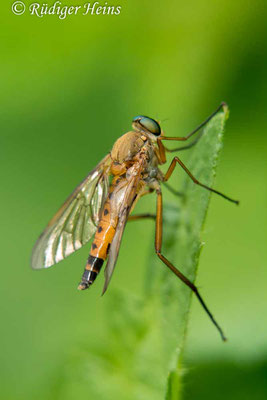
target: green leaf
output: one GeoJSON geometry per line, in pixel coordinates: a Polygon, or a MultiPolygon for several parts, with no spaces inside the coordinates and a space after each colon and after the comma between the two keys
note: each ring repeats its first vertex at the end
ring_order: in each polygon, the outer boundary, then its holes
{"type": "MultiPolygon", "coordinates": [[[[149,258],[144,295],[136,298],[121,290],[109,292],[107,304],[107,328],[97,339],[89,335],[90,340],[77,348],[61,367],[53,389],[54,398],[67,400],[87,396],[92,399],[105,400],[113,399],[134,400],[177,400],[181,398],[181,384],[183,371],[181,358],[185,339],[192,292],[152,253],[149,258]]],[[[174,199],[172,204],[164,204],[163,229],[163,254],[193,282],[196,277],[197,267],[202,244],[201,236],[210,198],[210,192],[194,184],[180,167],[176,169],[182,180],[183,197],[174,199]]],[[[208,186],[213,186],[218,157],[222,146],[223,131],[228,112],[225,106],[224,111],[219,113],[208,123],[198,144],[190,152],[190,157],[186,165],[193,175],[208,186]]],[[[178,155],[183,159],[183,151],[178,155]]],[[[207,324],[211,322],[207,319],[207,324]]]]}
{"type": "MultiPolygon", "coordinates": [[[[199,186],[194,184],[186,175],[182,185],[185,196],[181,200],[177,210],[178,215],[176,235],[168,231],[166,233],[171,236],[169,241],[163,252],[174,264],[178,268],[193,282],[195,281],[200,253],[203,244],[201,238],[204,224],[208,208],[210,197],[215,195],[199,186]],[[171,247],[171,255],[167,246],[171,247]]],[[[168,291],[169,297],[164,301],[165,297],[162,294],[162,313],[165,317],[164,341],[168,342],[168,347],[167,358],[170,360],[168,366],[170,374],[168,379],[167,400],[180,399],[179,395],[181,388],[181,378],[183,371],[181,366],[183,349],[191,301],[192,292],[183,282],[176,282],[175,276],[167,270],[160,272],[161,276],[161,280],[165,282],[166,289],[161,288],[162,292],[168,291]],[[176,353],[176,357],[172,358],[170,357],[176,353]]],[[[216,115],[205,128],[203,136],[192,152],[186,166],[198,180],[208,186],[213,187],[219,155],[222,148],[222,141],[225,122],[228,118],[229,110],[225,107],[224,111],[216,115]]],[[[214,335],[218,334],[214,327],[214,335]]],[[[209,319],[207,318],[207,323],[211,323],[209,319]]]]}

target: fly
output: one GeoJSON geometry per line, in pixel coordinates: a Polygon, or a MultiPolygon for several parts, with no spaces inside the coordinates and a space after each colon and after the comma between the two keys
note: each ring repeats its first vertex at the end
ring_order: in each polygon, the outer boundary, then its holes
{"type": "Polygon", "coordinates": [[[132,122],[133,130],[126,133],[116,141],[111,151],[81,183],[68,198],[46,227],[34,246],[31,263],[33,269],[47,268],[59,262],[83,246],[94,236],[89,256],[78,289],[85,290],[92,285],[100,271],[103,263],[107,260],[103,293],[106,291],[115,267],[125,226],[127,221],[145,218],[155,218],[155,251],[160,260],[180,279],[194,292],[203,307],[218,330],[223,340],[226,340],[222,330],[207,307],[195,285],[162,254],[162,196],[161,185],[169,179],[178,164],[183,169],[194,183],[236,204],[239,202],[214,189],[207,186],[196,179],[183,163],[179,157],[175,156],[171,162],[165,175],[158,167],[166,162],[166,151],[171,152],[187,149],[195,145],[201,136],[201,132],[190,144],[170,150],[163,145],[163,140],[185,141],[199,131],[217,113],[227,105],[223,102],[209,117],[187,136],[181,137],[165,137],[157,120],[141,115],[134,118],[132,122]],[[147,214],[137,215],[130,215],[134,208],[137,201],[144,195],[155,192],[157,197],[156,215],[147,214]]]}

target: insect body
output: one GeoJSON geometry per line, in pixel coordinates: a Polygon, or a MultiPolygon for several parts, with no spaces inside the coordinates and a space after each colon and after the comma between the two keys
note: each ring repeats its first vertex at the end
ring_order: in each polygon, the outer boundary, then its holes
{"type": "Polygon", "coordinates": [[[167,181],[178,163],[195,183],[237,204],[238,202],[198,181],[190,172],[178,157],[174,157],[165,176],[158,166],[166,162],[166,151],[177,151],[192,147],[199,139],[201,134],[191,144],[172,150],[167,150],[161,141],[166,140],[187,140],[210,120],[226,104],[222,103],[214,113],[196,129],[185,137],[168,137],[164,136],[158,123],[153,119],[143,116],[135,117],[132,122],[133,130],[120,137],[115,143],[111,151],[73,192],[50,222],[35,244],[32,256],[32,265],[33,269],[47,268],[57,263],[78,249],[90,240],[94,236],[88,260],[78,289],[82,290],[86,289],[93,283],[106,259],[104,293],[108,287],[117,259],[123,232],[127,221],[133,219],[152,217],[156,218],[155,250],[158,257],[188,286],[193,290],[202,305],[219,331],[224,341],[225,338],[221,329],[206,306],[195,285],[184,276],[161,252],[162,242],[162,199],[161,184],[167,181]],[[149,214],[134,216],[130,215],[136,203],[141,196],[156,191],[157,199],[157,211],[155,216],[149,214]],[[110,185],[109,181],[110,175],[113,178],[110,185]]]}
{"type": "MultiPolygon", "coordinates": [[[[92,245],[90,255],[80,284],[78,288],[82,290],[88,288],[94,281],[104,262],[107,257],[116,232],[121,233],[125,225],[128,215],[132,210],[138,198],[146,192],[146,188],[151,188],[155,179],[162,179],[163,176],[157,168],[158,160],[155,154],[152,141],[146,135],[142,135],[138,132],[133,131],[127,133],[117,140],[113,147],[110,156],[111,158],[109,170],[113,177],[106,200],[100,214],[100,219],[92,245]],[[118,222],[120,222],[120,226],[118,228],[118,222]],[[151,173],[154,177],[150,178],[151,173]]],[[[108,272],[110,263],[115,264],[120,240],[115,239],[113,245],[118,247],[115,253],[115,258],[110,257],[107,269],[108,272]]],[[[108,281],[106,281],[105,288],[107,287],[108,281]]]]}

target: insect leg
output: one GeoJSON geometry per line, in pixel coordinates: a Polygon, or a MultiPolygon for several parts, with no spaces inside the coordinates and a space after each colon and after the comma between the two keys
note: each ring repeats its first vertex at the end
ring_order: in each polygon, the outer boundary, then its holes
{"type": "Polygon", "coordinates": [[[166,150],[167,150],[160,139],[158,138],[157,140],[158,150],[159,148],[158,155],[159,164],[164,164],[166,161],[166,150]]]}
{"type": "Polygon", "coordinates": [[[177,148],[171,149],[167,148],[164,146],[165,147],[165,151],[170,152],[170,153],[173,152],[184,150],[190,149],[191,148],[196,144],[197,144],[200,139],[202,136],[204,132],[205,131],[201,131],[197,137],[190,143],[184,146],[181,146],[177,148]]]}
{"type": "Polygon", "coordinates": [[[221,328],[216,321],[206,305],[204,301],[200,295],[196,286],[181,272],[166,258],[164,256],[161,252],[162,242],[162,194],[159,188],[157,191],[157,206],[156,223],[155,246],[155,250],[157,255],[170,270],[182,281],[193,291],[204,309],[219,332],[223,341],[227,341],[221,328]]]}
{"type": "MultiPolygon", "coordinates": [[[[191,132],[187,135],[183,137],[173,137],[159,136],[159,138],[157,139],[164,140],[181,141],[185,141],[187,140],[193,135],[197,132],[209,122],[221,109],[226,108],[227,110],[227,104],[224,102],[222,102],[216,110],[205,120],[199,125],[191,132]]],[[[174,149],[170,151],[175,151],[175,149],[174,149]]]]}
{"type": "Polygon", "coordinates": [[[148,214],[140,214],[132,215],[128,217],[128,221],[130,221],[142,219],[147,219],[151,218],[152,219],[156,219],[156,215],[155,214],[151,214],[147,213],[148,214]]]}
{"type": "Polygon", "coordinates": [[[177,163],[180,165],[189,176],[194,183],[210,191],[215,193],[232,202],[233,202],[238,205],[239,203],[239,201],[231,198],[222,193],[203,184],[196,179],[187,168],[180,159],[176,156],[177,157],[174,157],[164,177],[164,181],[166,181],[169,179],[173,172],[175,168],[177,163]]]}

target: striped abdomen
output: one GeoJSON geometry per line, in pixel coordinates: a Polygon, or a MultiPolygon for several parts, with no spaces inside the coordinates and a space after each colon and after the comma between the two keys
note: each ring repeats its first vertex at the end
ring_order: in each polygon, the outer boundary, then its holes
{"type": "Polygon", "coordinates": [[[83,274],[82,279],[78,287],[79,290],[83,290],[88,288],[92,284],[96,278],[108,254],[109,247],[112,241],[115,234],[115,230],[116,226],[114,222],[111,218],[111,195],[114,189],[114,185],[121,179],[114,178],[109,190],[109,194],[105,203],[100,217],[100,221],[92,244],[88,260],[83,274]]]}

